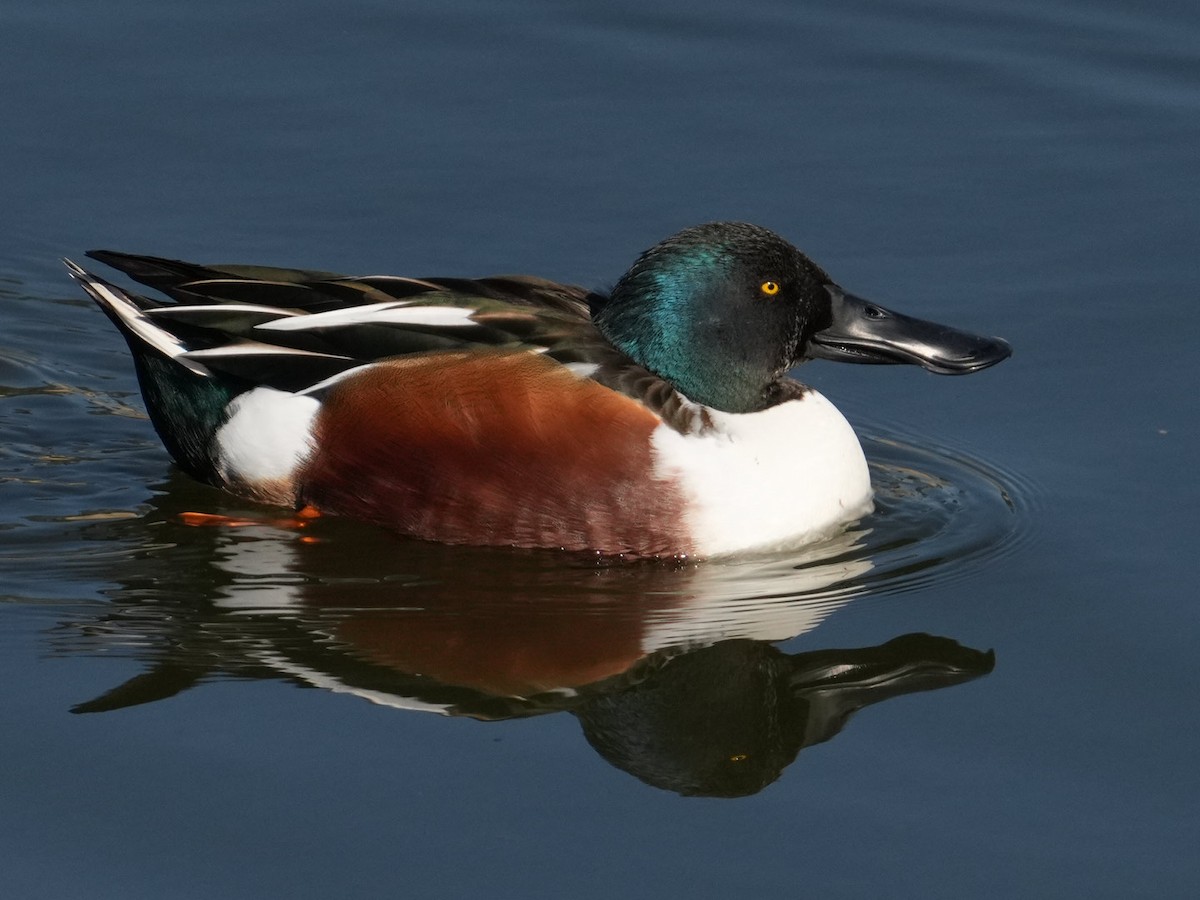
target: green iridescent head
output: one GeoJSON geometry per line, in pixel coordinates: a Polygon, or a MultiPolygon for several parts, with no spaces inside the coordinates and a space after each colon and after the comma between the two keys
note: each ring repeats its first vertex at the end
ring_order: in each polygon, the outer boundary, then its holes
{"type": "Polygon", "coordinates": [[[745,223],[710,223],[683,230],[644,252],[611,292],[611,296],[593,310],[594,321],[611,343],[631,358],[667,380],[691,400],[719,410],[737,413],[758,411],[773,403],[773,385],[795,362],[809,335],[829,322],[828,276],[787,241],[765,228],[745,223]]]}

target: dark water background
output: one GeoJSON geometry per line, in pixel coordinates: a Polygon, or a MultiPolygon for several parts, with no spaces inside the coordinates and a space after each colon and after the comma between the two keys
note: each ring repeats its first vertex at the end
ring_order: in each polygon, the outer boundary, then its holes
{"type": "Polygon", "coordinates": [[[1196,676],[1197,336],[1200,332],[1200,7],[1168,2],[545,3],[7,1],[0,10],[0,896],[17,898],[798,896],[1057,897],[1196,896],[1200,889],[1196,676]],[[866,437],[881,509],[840,543],[788,558],[695,565],[610,566],[556,556],[432,548],[333,521],[302,535],[174,474],[143,413],[124,345],[68,281],[57,258],[101,246],[194,259],[421,275],[527,271],[595,286],[612,282],[642,248],[687,224],[724,217],[761,222],[792,238],[849,289],[908,312],[1009,338],[1017,354],[997,370],[958,380],[913,371],[814,364],[800,374],[843,408],[866,437]],[[196,510],[260,516],[246,528],[188,528],[178,514],[196,510]]]}

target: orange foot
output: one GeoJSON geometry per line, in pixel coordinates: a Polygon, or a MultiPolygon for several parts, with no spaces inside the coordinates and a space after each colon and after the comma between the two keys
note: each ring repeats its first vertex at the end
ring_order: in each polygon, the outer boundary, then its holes
{"type": "MultiPolygon", "coordinates": [[[[199,527],[218,527],[233,528],[253,526],[267,526],[290,530],[301,530],[307,527],[312,521],[321,516],[321,512],[312,506],[304,506],[289,517],[237,517],[201,512],[185,512],[178,514],[179,521],[188,526],[199,527]]],[[[306,542],[315,542],[320,539],[305,535],[300,539],[306,542]]]]}

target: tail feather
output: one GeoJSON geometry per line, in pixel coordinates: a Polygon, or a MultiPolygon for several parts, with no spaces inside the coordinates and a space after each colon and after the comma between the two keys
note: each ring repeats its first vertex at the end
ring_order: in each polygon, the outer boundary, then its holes
{"type": "Polygon", "coordinates": [[[187,356],[188,346],[177,336],[159,325],[146,313],[156,305],[146,298],[138,298],[88,272],[69,260],[64,260],[69,272],[115,324],[129,345],[148,414],[160,438],[179,466],[198,480],[219,485],[218,463],[212,437],[227,417],[226,408],[239,389],[202,363],[187,356]]]}
{"type": "Polygon", "coordinates": [[[188,280],[199,280],[212,277],[216,273],[203,266],[178,260],[146,255],[132,254],[109,250],[90,250],[85,254],[89,257],[121,271],[148,286],[160,287],[188,280]]]}
{"type": "Polygon", "coordinates": [[[189,350],[179,338],[159,325],[145,313],[156,306],[146,298],[138,298],[90,273],[68,259],[63,259],[68,271],[117,326],[136,355],[150,348],[199,376],[212,377],[212,372],[202,364],[183,355],[189,350]]]}
{"type": "Polygon", "coordinates": [[[193,301],[199,295],[186,289],[190,285],[199,282],[246,281],[268,281],[260,290],[274,287],[282,291],[288,286],[302,289],[305,283],[345,277],[332,272],[240,265],[201,265],[180,260],[108,250],[91,250],[85,255],[122,272],[142,284],[157,289],[178,300],[193,301]]]}

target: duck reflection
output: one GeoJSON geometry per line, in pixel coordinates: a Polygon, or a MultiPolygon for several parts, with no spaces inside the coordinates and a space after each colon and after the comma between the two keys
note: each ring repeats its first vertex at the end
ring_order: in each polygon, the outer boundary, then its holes
{"type": "Polygon", "coordinates": [[[639,682],[595,695],[575,710],[588,741],[607,761],[652,785],[686,795],[741,796],[755,793],[778,778],[802,748],[829,740],[839,732],[853,713],[868,705],[900,695],[958,684],[992,671],[995,655],[966,648],[949,639],[911,633],[876,647],[827,650],[789,655],[768,644],[749,640],[726,641],[682,655],[658,667],[639,682]]]}
{"type": "Polygon", "coordinates": [[[96,619],[64,623],[55,641],[62,652],[129,649],[147,664],[146,672],[74,708],[79,713],[106,712],[164,699],[215,677],[272,678],[357,696],[388,707],[493,720],[567,711],[579,720],[588,743],[611,764],[656,787],[690,795],[739,796],[755,793],[779,777],[801,749],[836,736],[854,711],[891,697],[958,684],[992,671],[995,657],[940,637],[912,633],[873,647],[786,653],[773,644],[805,633],[853,596],[871,561],[855,554],[856,535],[850,532],[802,557],[724,563],[616,562],[533,551],[477,550],[403,541],[358,524],[321,520],[301,526],[267,521],[268,513],[227,508],[216,527],[186,527],[179,518],[190,491],[175,486],[144,519],[99,526],[98,539],[132,541],[139,549],[117,567],[111,609],[96,619]]]}

